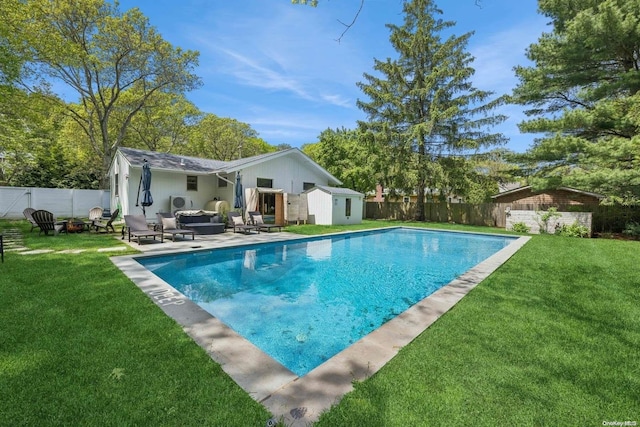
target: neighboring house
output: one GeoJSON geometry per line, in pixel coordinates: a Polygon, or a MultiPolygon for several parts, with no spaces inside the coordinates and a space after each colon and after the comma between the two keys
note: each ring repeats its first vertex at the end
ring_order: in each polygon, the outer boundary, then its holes
{"type": "MultiPolygon", "coordinates": [[[[417,195],[413,193],[409,195],[402,195],[400,191],[395,197],[390,196],[389,190],[384,188],[379,184],[377,183],[375,193],[371,193],[366,196],[366,201],[378,202],[382,202],[386,201],[390,202],[417,203],[417,195]]],[[[427,203],[440,201],[438,190],[430,189],[425,189],[425,195],[424,202],[427,203]]],[[[463,203],[465,199],[451,194],[445,201],[452,203],[463,203]]]]}
{"type": "Polygon", "coordinates": [[[577,205],[598,205],[605,196],[598,194],[567,187],[559,187],[556,189],[549,189],[536,192],[529,186],[526,186],[517,188],[492,196],[493,203],[509,203],[513,205],[552,205],[556,206],[577,205]]]}
{"type": "Polygon", "coordinates": [[[146,217],[153,220],[157,212],[174,212],[178,210],[214,210],[215,201],[226,201],[233,210],[237,178],[247,194],[258,195],[252,202],[253,206],[242,205],[245,211],[256,210],[280,224],[298,218],[285,218],[284,200],[287,193],[298,194],[317,185],[330,186],[342,185],[341,181],[332,175],[302,152],[296,148],[230,161],[223,161],[168,154],[121,147],[117,151],[109,170],[111,190],[111,209],[120,208],[121,215],[142,213],[142,207],[137,205],[142,202],[142,195],[139,191],[142,167],[145,160],[149,163],[152,174],[151,191],[154,203],[146,209],[146,217]]]}
{"type": "Polygon", "coordinates": [[[361,224],[363,215],[363,204],[364,194],[345,188],[339,188],[317,185],[303,193],[306,194],[308,209],[308,220],[310,224],[329,225],[361,224]]]}

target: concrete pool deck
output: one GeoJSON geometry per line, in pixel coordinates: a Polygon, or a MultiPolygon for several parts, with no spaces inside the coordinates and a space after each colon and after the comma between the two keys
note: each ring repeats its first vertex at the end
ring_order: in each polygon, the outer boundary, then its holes
{"type": "Polygon", "coordinates": [[[135,261],[139,257],[246,245],[267,242],[301,240],[309,237],[285,232],[244,235],[227,232],[218,235],[196,236],[196,240],[169,241],[130,246],[145,252],[135,255],[112,257],[112,261],[123,272],[168,315],[178,322],[183,328],[236,383],[271,412],[276,420],[283,420],[288,426],[305,426],[317,420],[321,413],[340,401],[344,395],[353,389],[353,381],[362,381],[375,373],[397,354],[400,349],[412,341],[522,247],[531,237],[521,237],[429,296],[336,355],[304,376],[299,377],[266,354],[135,261]]]}

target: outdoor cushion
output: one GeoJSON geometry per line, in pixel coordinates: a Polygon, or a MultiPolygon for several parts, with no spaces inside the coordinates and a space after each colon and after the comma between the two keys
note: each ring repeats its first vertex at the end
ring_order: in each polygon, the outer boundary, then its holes
{"type": "Polygon", "coordinates": [[[177,229],[176,219],[174,218],[162,218],[162,225],[163,229],[177,229]]]}
{"type": "Polygon", "coordinates": [[[230,217],[232,218],[234,225],[239,226],[237,225],[243,226],[241,225],[245,225],[243,220],[241,216],[234,216],[230,217]]]}

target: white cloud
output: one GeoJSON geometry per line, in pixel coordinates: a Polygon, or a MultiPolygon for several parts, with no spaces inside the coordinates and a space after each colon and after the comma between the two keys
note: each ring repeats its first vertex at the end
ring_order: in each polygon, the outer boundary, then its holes
{"type": "Polygon", "coordinates": [[[541,16],[523,23],[516,22],[512,27],[485,38],[483,43],[470,47],[470,52],[475,58],[473,66],[476,72],[473,78],[474,85],[481,90],[492,90],[498,95],[510,92],[518,82],[513,69],[517,65],[525,65],[529,63],[525,55],[526,49],[538,39],[545,27],[545,20],[541,16]]]}

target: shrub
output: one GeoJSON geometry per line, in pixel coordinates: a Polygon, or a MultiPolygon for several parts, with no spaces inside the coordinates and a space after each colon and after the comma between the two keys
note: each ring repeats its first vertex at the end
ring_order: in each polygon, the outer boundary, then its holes
{"type": "Polygon", "coordinates": [[[556,229],[555,234],[562,236],[569,237],[588,237],[589,233],[588,228],[580,224],[576,221],[571,225],[562,224],[557,226],[556,229]]]}
{"type": "MultiPolygon", "coordinates": [[[[563,215],[557,211],[557,207],[551,207],[546,211],[536,211],[537,215],[539,215],[540,219],[538,223],[540,227],[540,234],[545,234],[549,232],[549,224],[552,219],[561,217],[563,215]]],[[[556,226],[557,229],[557,223],[556,226]]]]}
{"type": "Polygon", "coordinates": [[[623,231],[624,234],[631,236],[635,238],[640,238],[640,224],[636,222],[632,221],[630,222],[629,222],[625,225],[625,229],[623,231]]]}
{"type": "Polygon", "coordinates": [[[530,229],[529,225],[528,227],[524,222],[517,222],[519,223],[514,223],[512,227],[512,231],[520,233],[529,233],[530,229]]]}

